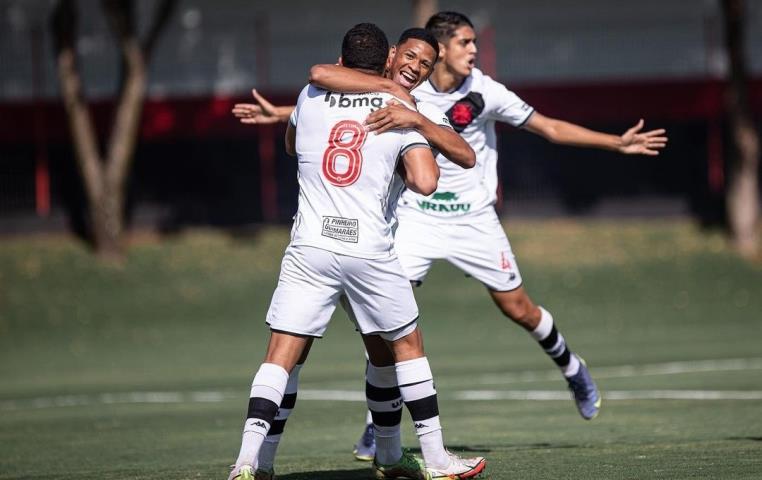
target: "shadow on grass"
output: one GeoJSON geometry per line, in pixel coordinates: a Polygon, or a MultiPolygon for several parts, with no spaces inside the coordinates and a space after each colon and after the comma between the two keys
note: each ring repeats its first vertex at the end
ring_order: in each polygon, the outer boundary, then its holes
{"type": "Polygon", "coordinates": [[[727,440],[742,441],[753,441],[762,442],[762,436],[748,436],[746,437],[728,437],[727,440]]]}
{"type": "Polygon", "coordinates": [[[334,470],[324,471],[302,472],[282,475],[278,473],[277,477],[278,480],[357,480],[374,479],[373,472],[370,468],[366,468],[347,470],[334,470]]]}
{"type": "MultiPolygon", "coordinates": [[[[489,461],[489,454],[495,450],[527,450],[550,449],[567,449],[584,448],[584,446],[575,444],[555,444],[543,442],[529,444],[501,445],[491,444],[490,446],[484,445],[447,445],[448,450],[454,453],[464,456],[472,453],[484,455],[489,461]]],[[[420,456],[421,452],[419,448],[410,448],[410,451],[420,456]]]]}

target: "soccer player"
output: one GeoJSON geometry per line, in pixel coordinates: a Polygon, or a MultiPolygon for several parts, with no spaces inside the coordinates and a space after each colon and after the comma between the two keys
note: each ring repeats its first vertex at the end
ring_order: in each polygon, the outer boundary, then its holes
{"type": "MultiPolygon", "coordinates": [[[[486,461],[481,457],[465,460],[450,453],[444,448],[433,379],[422,346],[422,337],[417,326],[418,310],[409,284],[394,253],[390,221],[386,213],[398,158],[404,167],[403,175],[407,187],[427,196],[435,191],[439,172],[428,144],[421,135],[410,129],[391,130],[378,135],[369,135],[362,123],[369,113],[381,107],[393,97],[380,92],[341,95],[309,85],[302,90],[286,131],[286,151],[299,157],[299,207],[292,230],[292,239],[285,252],[278,284],[266,318],[271,334],[265,360],[254,377],[239,455],[228,479],[249,480],[254,478],[259,452],[282,404],[292,371],[313,339],[321,337],[340,298],[351,307],[351,317],[364,337],[382,338],[394,360],[395,387],[412,416],[428,472],[435,472],[439,478],[471,478],[483,470],[486,461]]],[[[384,70],[389,44],[382,31],[372,24],[358,24],[344,36],[341,61],[346,66],[377,76],[384,70]]]]}
{"type": "MultiPolygon", "coordinates": [[[[445,259],[485,285],[498,308],[509,318],[526,329],[559,368],[571,391],[580,415],[589,421],[598,414],[601,403],[600,394],[583,360],[572,351],[559,331],[550,312],[534,303],[526,291],[511,247],[494,210],[497,183],[495,122],[500,121],[539,135],[553,143],[610,150],[625,154],[657,155],[667,142],[664,129],[642,132],[643,119],[620,136],[593,131],[575,124],[542,115],[501,84],[484,75],[475,65],[477,50],[473,25],[465,15],[454,12],[440,12],[429,18],[426,27],[440,42],[440,59],[431,78],[413,92],[416,98],[433,103],[445,111],[453,126],[477,152],[477,165],[471,170],[456,169],[441,156],[437,158],[441,174],[437,192],[431,196],[424,196],[411,191],[404,192],[398,207],[399,226],[396,232],[397,251],[408,279],[420,285],[435,259],[445,259]]],[[[376,112],[369,117],[369,129],[377,131],[404,127],[406,123],[391,115],[392,108],[376,112]]],[[[368,83],[365,88],[374,88],[374,83],[368,83]]]]}

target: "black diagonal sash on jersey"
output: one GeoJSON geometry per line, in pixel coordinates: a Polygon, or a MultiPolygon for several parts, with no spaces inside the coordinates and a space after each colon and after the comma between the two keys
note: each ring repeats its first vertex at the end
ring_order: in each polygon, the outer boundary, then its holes
{"type": "Polygon", "coordinates": [[[467,96],[457,101],[446,113],[447,116],[452,126],[456,132],[460,133],[476,118],[483,112],[485,105],[482,94],[475,92],[470,92],[467,96]]]}

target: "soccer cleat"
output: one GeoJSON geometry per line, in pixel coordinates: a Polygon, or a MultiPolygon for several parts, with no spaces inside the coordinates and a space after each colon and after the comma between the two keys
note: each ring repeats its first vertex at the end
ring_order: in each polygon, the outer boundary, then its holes
{"type": "Polygon", "coordinates": [[[399,461],[394,464],[388,465],[380,465],[374,458],[373,463],[374,475],[377,480],[392,479],[431,480],[431,477],[426,470],[425,465],[422,459],[414,455],[406,449],[403,449],[402,456],[399,461]]]}
{"type": "Polygon", "coordinates": [[[579,412],[582,417],[587,420],[591,420],[598,415],[601,404],[601,396],[596,386],[584,361],[581,357],[577,356],[580,363],[579,370],[574,376],[567,378],[568,385],[579,412]]]}
{"type": "Polygon", "coordinates": [[[353,453],[356,459],[362,461],[372,461],[374,460],[376,448],[374,432],[374,428],[372,424],[368,424],[365,429],[361,437],[358,441],[353,450],[353,453]]]}
{"type": "Polygon", "coordinates": [[[254,474],[254,480],[274,480],[275,478],[274,469],[270,468],[271,469],[257,468],[254,474]]]}
{"type": "Polygon", "coordinates": [[[462,458],[448,451],[450,459],[450,463],[445,469],[427,468],[427,472],[431,480],[440,479],[467,479],[477,477],[483,471],[486,466],[486,461],[484,457],[462,458]]]}
{"type": "Polygon", "coordinates": [[[254,480],[253,469],[251,465],[242,465],[240,466],[234,466],[227,480],[254,480]]]}

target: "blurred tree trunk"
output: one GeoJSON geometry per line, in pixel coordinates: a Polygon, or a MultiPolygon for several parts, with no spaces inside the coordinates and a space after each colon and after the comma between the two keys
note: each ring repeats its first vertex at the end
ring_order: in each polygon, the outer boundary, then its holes
{"type": "Polygon", "coordinates": [[[730,162],[729,181],[726,199],[729,223],[734,244],[739,252],[746,257],[756,256],[758,247],[759,195],[759,182],[758,178],[760,149],[759,140],[748,102],[748,79],[745,58],[744,0],[723,0],[722,4],[725,29],[725,40],[730,66],[730,75],[726,90],[726,110],[730,125],[732,139],[733,157],[730,162]]]}
{"type": "Polygon", "coordinates": [[[429,18],[438,11],[438,0],[413,0],[413,18],[414,26],[419,27],[424,27],[429,18]]]}
{"type": "Polygon", "coordinates": [[[85,98],[76,54],[78,18],[75,0],[59,0],[53,10],[52,29],[61,93],[68,119],[78,165],[84,184],[88,206],[88,222],[90,239],[98,256],[109,261],[120,261],[123,257],[123,242],[126,188],[128,174],[136,145],[147,84],[146,71],[151,52],[175,5],[175,0],[164,0],[156,5],[154,20],[142,45],[136,33],[135,11],[134,2],[130,0],[102,0],[101,4],[117,43],[121,56],[122,68],[116,106],[108,142],[102,154],[99,146],[96,129],[85,98]]]}

